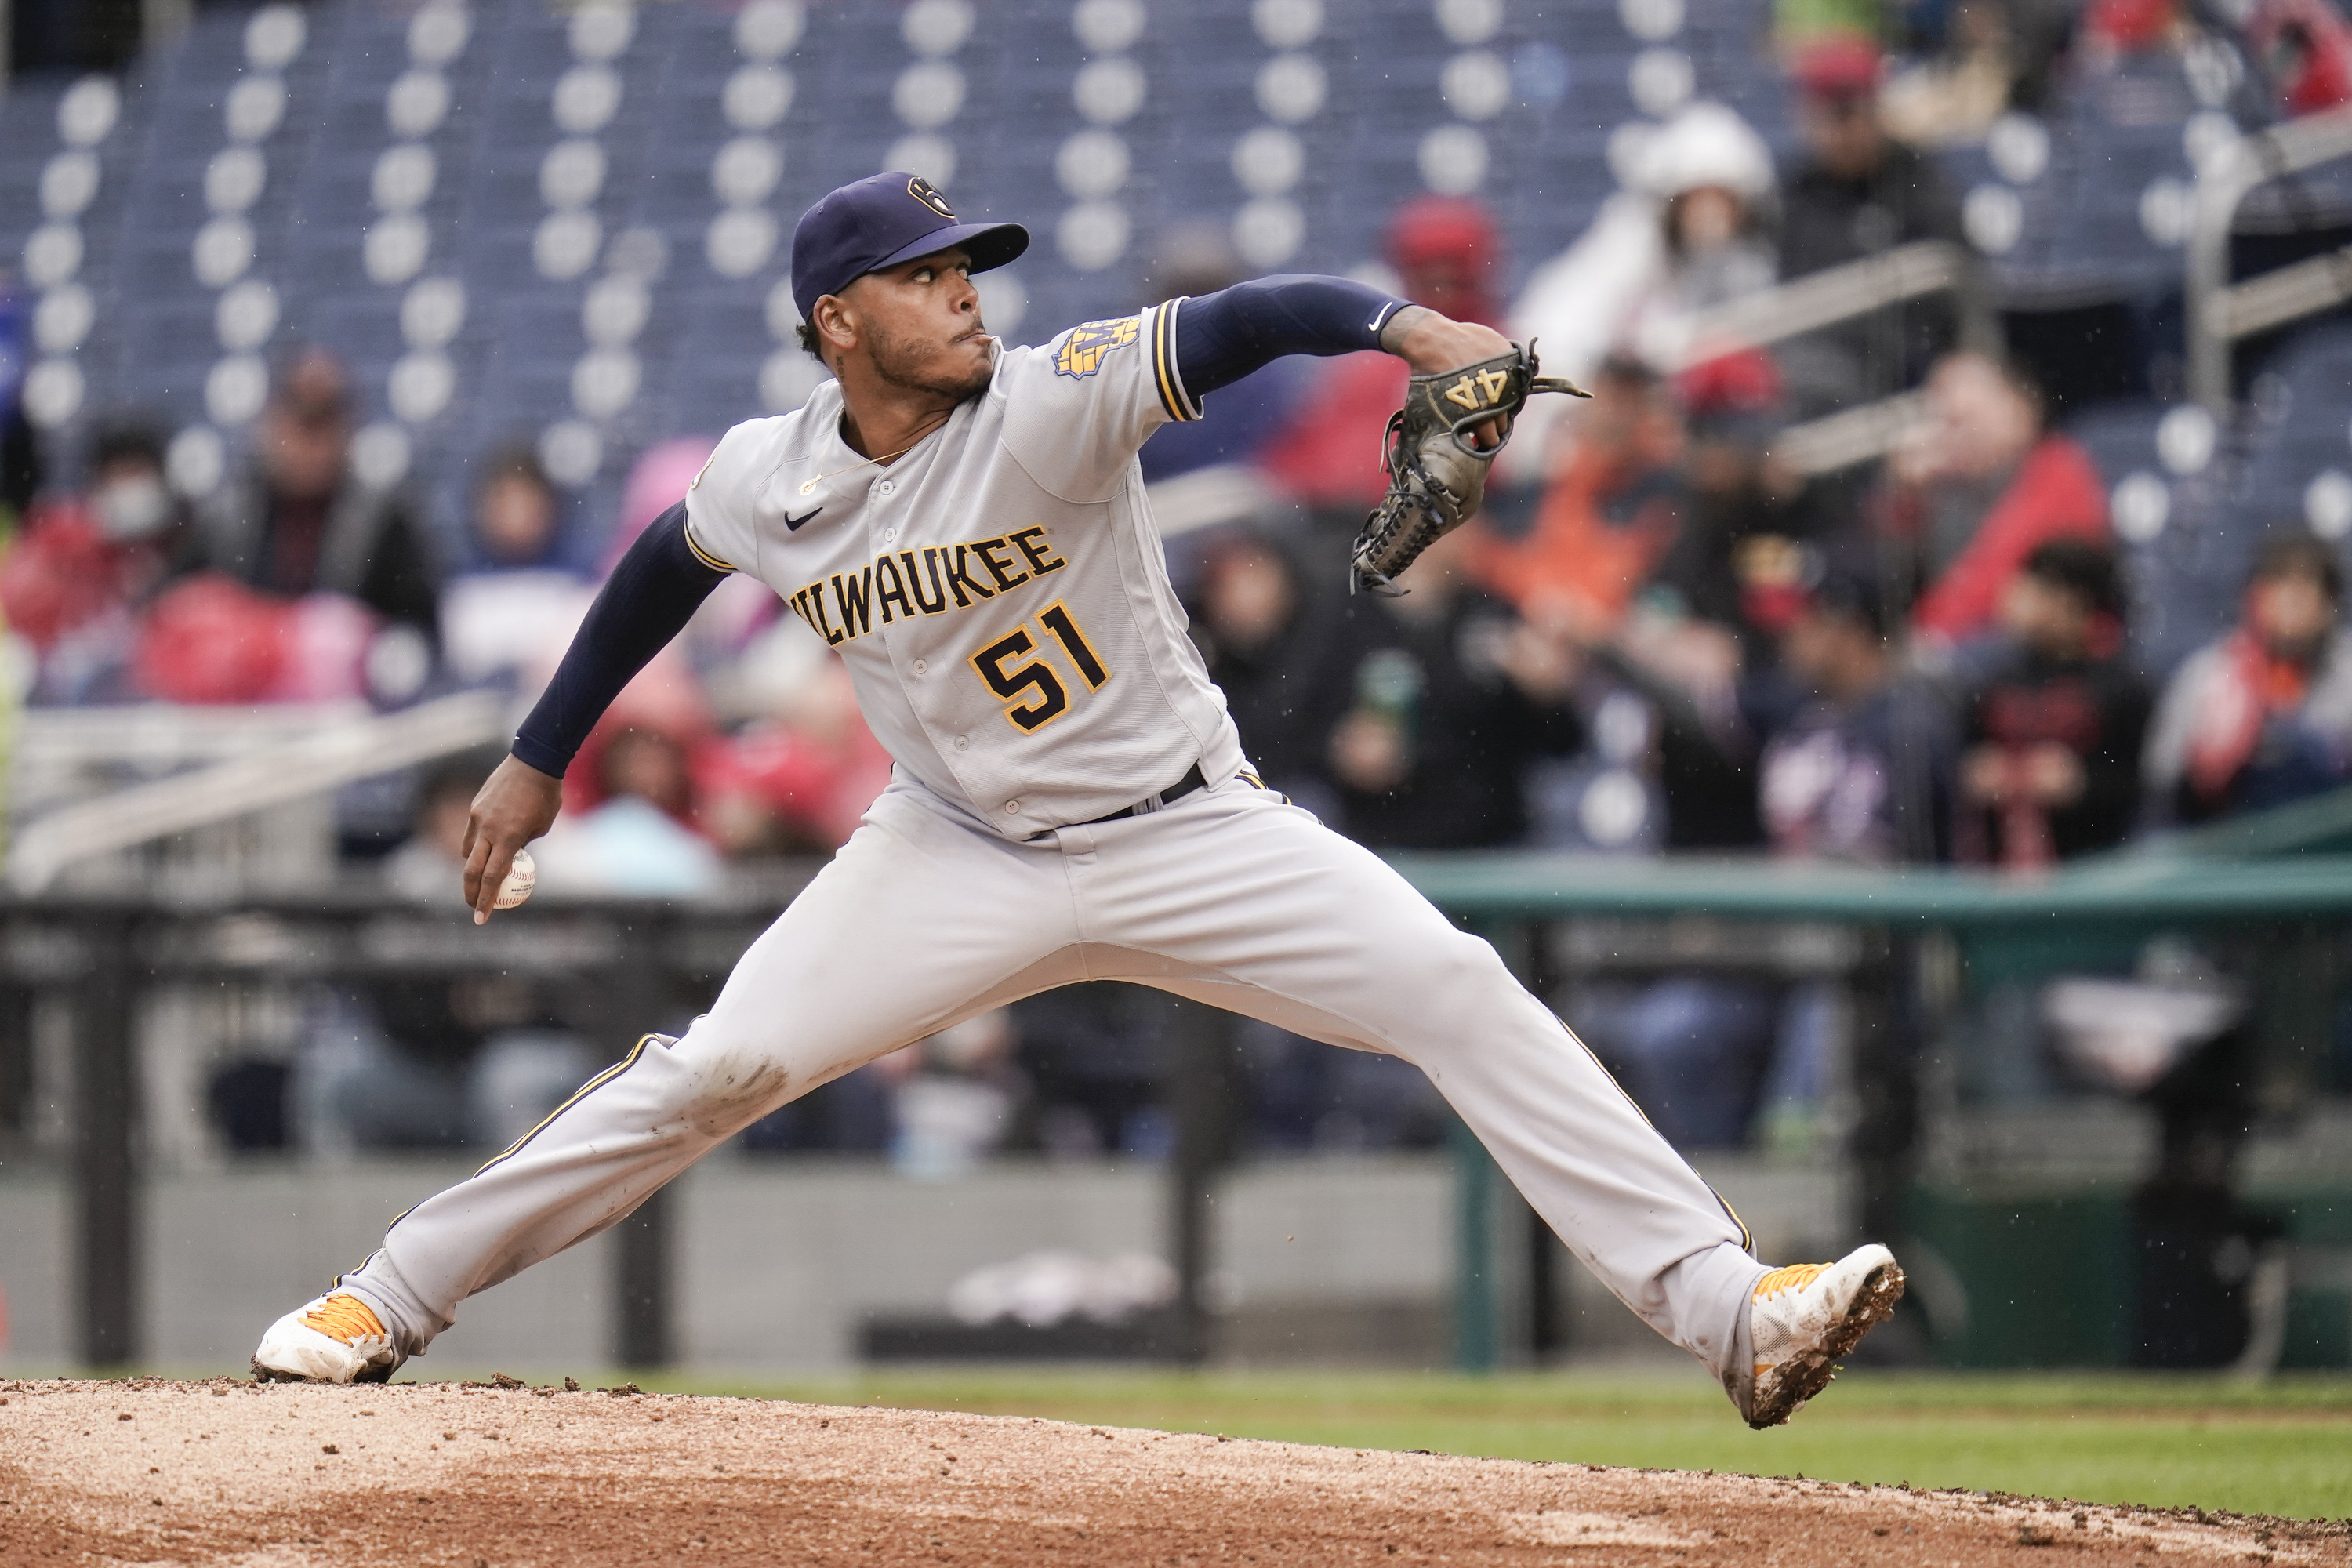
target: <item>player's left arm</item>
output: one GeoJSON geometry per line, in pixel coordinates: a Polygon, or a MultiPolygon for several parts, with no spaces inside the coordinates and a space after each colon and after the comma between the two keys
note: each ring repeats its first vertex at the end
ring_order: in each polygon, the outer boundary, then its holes
{"type": "MultiPolygon", "coordinates": [[[[1007,451],[1042,488],[1069,502],[1105,501],[1127,483],[1136,450],[1161,424],[1202,417],[1202,397],[1285,355],[1384,351],[1404,358],[1415,373],[1454,371],[1509,351],[1507,342],[1489,328],[1459,322],[1345,279],[1286,274],[1254,280],[1205,296],[1168,300],[1135,317],[1082,323],[1037,351],[1013,353],[994,385],[1005,406],[1004,442],[1007,451]]],[[[726,541],[702,540],[725,554],[726,541]]],[[[695,527],[700,538],[704,517],[696,512],[695,527]]]]}
{"type": "Polygon", "coordinates": [[[1326,356],[1370,350],[1384,351],[1404,360],[1414,374],[1438,374],[1486,361],[1511,350],[1503,334],[1480,323],[1457,321],[1347,279],[1314,275],[1276,275],[1174,304],[1173,355],[1182,390],[1192,403],[1281,357],[1297,354],[1326,356]]]}
{"type": "Polygon", "coordinates": [[[1381,450],[1391,484],[1349,552],[1355,587],[1384,595],[1402,593],[1394,580],[1433,542],[1474,515],[1483,498],[1486,472],[1509,436],[1512,417],[1528,395],[1543,391],[1585,395],[1568,382],[1538,376],[1536,357],[1488,327],[1398,301],[1347,279],[1301,275],[1263,279],[1196,300],[1173,300],[1156,310],[1154,346],[1166,345],[1166,380],[1174,384],[1172,397],[1162,392],[1170,418],[1197,417],[1201,395],[1286,353],[1330,354],[1377,348],[1404,359],[1410,368],[1403,409],[1391,422],[1381,450]]]}

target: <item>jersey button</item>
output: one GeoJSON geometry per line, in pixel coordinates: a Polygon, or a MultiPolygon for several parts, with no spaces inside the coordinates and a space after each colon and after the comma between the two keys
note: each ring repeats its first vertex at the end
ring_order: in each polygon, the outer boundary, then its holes
{"type": "Polygon", "coordinates": [[[910,668],[913,673],[919,676],[927,673],[928,664],[926,660],[921,658],[917,658],[912,661],[910,668]]]}
{"type": "Polygon", "coordinates": [[[895,480],[885,479],[878,482],[875,488],[876,494],[886,497],[894,493],[896,489],[895,480]]]}
{"type": "Polygon", "coordinates": [[[961,752],[969,750],[970,742],[968,738],[963,736],[957,736],[953,742],[955,749],[961,752]]]}
{"type": "Polygon", "coordinates": [[[1021,803],[1016,800],[1005,803],[1004,811],[1009,815],[1017,815],[1021,808],[1021,803]]]}
{"type": "Polygon", "coordinates": [[[883,537],[885,543],[894,543],[897,537],[897,531],[893,528],[885,531],[883,537]]]}

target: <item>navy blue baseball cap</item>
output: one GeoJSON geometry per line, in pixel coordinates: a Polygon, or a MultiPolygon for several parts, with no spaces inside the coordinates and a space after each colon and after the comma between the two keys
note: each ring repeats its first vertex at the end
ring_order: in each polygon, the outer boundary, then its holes
{"type": "Polygon", "coordinates": [[[792,266],[793,295],[803,321],[811,318],[816,302],[827,294],[837,294],[860,276],[926,255],[961,246],[971,258],[971,271],[979,272],[1008,264],[1026,249],[1030,237],[1025,227],[1014,223],[980,224],[960,222],[944,195],[920,176],[891,170],[836,188],[810,207],[800,219],[793,237],[792,266]]]}

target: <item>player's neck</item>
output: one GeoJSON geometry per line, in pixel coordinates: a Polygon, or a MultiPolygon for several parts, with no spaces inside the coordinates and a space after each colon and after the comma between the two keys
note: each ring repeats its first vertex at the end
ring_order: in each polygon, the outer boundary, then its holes
{"type": "Polygon", "coordinates": [[[886,466],[945,424],[962,399],[949,399],[940,394],[887,385],[855,387],[845,381],[843,385],[844,406],[838,428],[844,442],[861,457],[886,466]]]}

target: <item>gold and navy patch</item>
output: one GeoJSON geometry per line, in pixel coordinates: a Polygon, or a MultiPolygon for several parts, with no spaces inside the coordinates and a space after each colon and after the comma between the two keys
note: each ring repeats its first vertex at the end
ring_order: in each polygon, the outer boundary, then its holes
{"type": "Polygon", "coordinates": [[[1105,354],[1137,342],[1141,331],[1140,315],[1119,319],[1088,321],[1072,329],[1055,358],[1055,373],[1079,380],[1097,373],[1105,354]]]}
{"type": "Polygon", "coordinates": [[[918,175],[910,178],[908,186],[908,194],[938,216],[954,220],[955,215],[945,196],[925,179],[918,175]]]}

